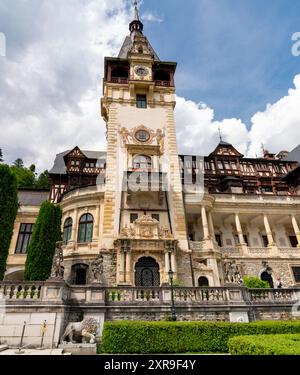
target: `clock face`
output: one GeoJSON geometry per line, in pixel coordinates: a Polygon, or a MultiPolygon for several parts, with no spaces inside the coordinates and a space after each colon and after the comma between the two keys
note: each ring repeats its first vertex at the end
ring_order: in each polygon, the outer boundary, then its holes
{"type": "Polygon", "coordinates": [[[139,67],[141,66],[135,68],[135,73],[139,76],[144,76],[148,75],[148,68],[144,67],[139,67]]]}

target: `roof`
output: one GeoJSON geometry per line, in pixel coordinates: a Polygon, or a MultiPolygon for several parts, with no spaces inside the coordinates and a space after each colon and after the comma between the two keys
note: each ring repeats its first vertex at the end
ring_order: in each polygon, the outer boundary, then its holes
{"type": "Polygon", "coordinates": [[[288,154],[283,160],[288,161],[298,161],[296,162],[300,163],[300,144],[290,152],[288,154]]]}
{"type": "MultiPolygon", "coordinates": [[[[128,54],[132,47],[133,47],[133,43],[131,37],[129,36],[128,35],[125,39],[118,56],[118,58],[122,58],[126,59],[128,58],[128,54]]],[[[160,61],[159,57],[158,56],[151,45],[149,41],[147,39],[148,47],[153,55],[154,55],[154,60],[156,61],[160,61]]]]}
{"type": "MultiPolygon", "coordinates": [[[[57,154],[52,168],[49,172],[49,174],[66,174],[66,167],[64,159],[65,156],[73,150],[68,150],[61,153],[57,154]]],[[[101,151],[97,151],[81,150],[83,154],[88,158],[86,159],[106,160],[106,152],[101,151]]]]}
{"type": "Polygon", "coordinates": [[[43,202],[48,200],[49,196],[49,190],[43,190],[25,189],[22,189],[18,190],[18,196],[19,204],[22,206],[40,206],[43,202]]]}

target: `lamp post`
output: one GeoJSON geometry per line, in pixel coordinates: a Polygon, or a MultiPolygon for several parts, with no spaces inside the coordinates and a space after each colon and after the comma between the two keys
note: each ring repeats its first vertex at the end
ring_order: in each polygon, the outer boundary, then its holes
{"type": "Polygon", "coordinates": [[[171,301],[172,305],[171,310],[172,321],[176,321],[177,319],[175,307],[174,301],[174,297],[173,282],[174,272],[170,269],[168,273],[170,282],[171,290],[171,301]]]}
{"type": "Polygon", "coordinates": [[[124,256],[123,273],[123,280],[125,284],[127,280],[126,276],[127,262],[127,254],[129,250],[130,252],[130,241],[126,239],[122,239],[121,242],[121,252],[123,252],[124,256]]]}

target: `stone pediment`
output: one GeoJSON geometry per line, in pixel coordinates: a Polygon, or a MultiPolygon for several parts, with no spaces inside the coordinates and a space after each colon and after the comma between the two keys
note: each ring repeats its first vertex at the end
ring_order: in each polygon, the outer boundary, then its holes
{"type": "Polygon", "coordinates": [[[159,221],[153,218],[149,215],[145,215],[137,219],[133,224],[129,225],[131,226],[125,225],[121,231],[121,238],[140,239],[150,239],[154,240],[169,239],[173,239],[173,237],[170,232],[170,231],[167,227],[160,225],[159,221]]]}

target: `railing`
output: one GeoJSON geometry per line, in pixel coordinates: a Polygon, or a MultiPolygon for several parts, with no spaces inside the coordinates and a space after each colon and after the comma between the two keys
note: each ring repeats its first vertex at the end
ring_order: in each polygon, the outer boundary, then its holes
{"type": "Polygon", "coordinates": [[[203,241],[190,241],[190,249],[194,251],[201,251],[203,248],[203,241]]]}
{"type": "Polygon", "coordinates": [[[22,284],[4,283],[5,284],[0,284],[0,292],[4,299],[9,300],[37,300],[41,298],[41,293],[42,287],[43,285],[39,283],[26,283],[22,284]]]}
{"type": "Polygon", "coordinates": [[[169,87],[171,86],[171,82],[169,81],[159,80],[155,80],[155,85],[158,86],[169,87]]]}
{"type": "Polygon", "coordinates": [[[300,255],[300,249],[296,247],[280,247],[279,250],[279,252],[283,254],[296,255],[300,255]]]}
{"type": "Polygon", "coordinates": [[[233,254],[240,254],[240,249],[237,247],[231,246],[233,247],[221,247],[220,249],[222,253],[230,255],[233,254]]]}
{"type": "Polygon", "coordinates": [[[111,79],[111,83],[124,84],[128,84],[129,81],[128,78],[120,77],[112,77],[111,79]]]}
{"type": "Polygon", "coordinates": [[[294,291],[289,289],[249,289],[250,299],[252,303],[283,303],[290,302],[290,303],[296,300],[297,299],[294,295],[294,291]]]}
{"type": "Polygon", "coordinates": [[[248,252],[249,254],[262,255],[268,255],[270,253],[270,249],[266,247],[257,247],[259,248],[253,247],[248,247],[248,252]]]}
{"type": "MultiPolygon", "coordinates": [[[[27,304],[35,304],[37,300],[45,303],[69,301],[69,304],[76,300],[82,304],[97,304],[103,306],[120,306],[133,305],[138,307],[153,306],[169,306],[171,302],[171,290],[170,286],[160,287],[104,287],[100,285],[72,286],[64,283],[54,282],[26,283],[2,282],[0,285],[0,299],[4,300],[8,302],[27,304]]],[[[282,289],[249,289],[240,285],[232,285],[223,287],[173,287],[174,303],[181,306],[198,305],[221,305],[228,306],[238,304],[248,304],[249,300],[252,304],[278,305],[285,304],[293,305],[295,302],[300,300],[300,288],[282,289]]]]}

